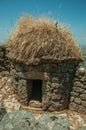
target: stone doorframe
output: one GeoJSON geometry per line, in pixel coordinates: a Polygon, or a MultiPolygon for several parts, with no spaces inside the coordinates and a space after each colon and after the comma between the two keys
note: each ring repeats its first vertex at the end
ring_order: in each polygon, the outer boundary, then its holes
{"type": "Polygon", "coordinates": [[[17,95],[19,102],[23,105],[27,105],[28,107],[29,102],[30,94],[32,90],[32,82],[30,81],[35,80],[42,80],[42,99],[43,101],[43,97],[46,87],[46,82],[50,79],[50,75],[47,73],[40,72],[36,71],[30,71],[32,72],[27,72],[23,73],[23,78],[21,78],[19,79],[17,89],[18,89],[17,92],[18,90],[17,95]],[[29,86],[31,87],[28,87],[29,86]]]}

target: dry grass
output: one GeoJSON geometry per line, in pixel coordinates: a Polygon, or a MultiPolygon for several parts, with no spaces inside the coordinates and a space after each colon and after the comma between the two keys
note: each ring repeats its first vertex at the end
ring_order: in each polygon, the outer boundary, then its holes
{"type": "Polygon", "coordinates": [[[19,21],[19,25],[17,29],[14,32],[10,40],[10,44],[12,47],[10,52],[8,56],[12,59],[18,61],[25,62],[23,63],[31,64],[35,62],[60,62],[65,60],[82,61],[82,52],[78,45],[75,42],[73,38],[71,33],[65,28],[60,26],[59,24],[56,24],[52,21],[44,19],[35,19],[30,16],[26,16],[28,17],[22,17],[19,21]]]}

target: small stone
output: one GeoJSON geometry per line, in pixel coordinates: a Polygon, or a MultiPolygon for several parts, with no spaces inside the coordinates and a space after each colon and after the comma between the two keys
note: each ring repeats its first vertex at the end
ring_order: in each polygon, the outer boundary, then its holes
{"type": "Polygon", "coordinates": [[[8,76],[9,74],[9,72],[7,71],[3,71],[2,74],[4,76],[8,76]]]}
{"type": "Polygon", "coordinates": [[[69,109],[72,110],[78,111],[78,106],[73,102],[69,104],[69,109]]]}
{"type": "Polygon", "coordinates": [[[52,80],[53,83],[59,83],[59,79],[57,77],[53,77],[52,80]]]}
{"type": "Polygon", "coordinates": [[[47,109],[50,111],[55,111],[63,109],[62,108],[62,104],[61,104],[58,102],[51,102],[50,107],[47,109]]]}
{"type": "Polygon", "coordinates": [[[80,97],[81,99],[86,101],[86,94],[81,94],[80,97]]]}
{"type": "Polygon", "coordinates": [[[86,81],[85,81],[83,83],[86,87],[86,81]]]}
{"type": "Polygon", "coordinates": [[[79,93],[75,92],[71,92],[71,95],[75,97],[78,97],[79,95],[79,93]]]}
{"type": "Polygon", "coordinates": [[[64,102],[63,98],[60,102],[63,104],[64,102]]]}
{"type": "Polygon", "coordinates": [[[6,82],[8,79],[8,77],[4,76],[6,77],[2,77],[2,82],[6,82]]]}
{"type": "Polygon", "coordinates": [[[71,96],[70,101],[73,102],[75,98],[73,96],[72,98],[71,96]]]}
{"type": "Polygon", "coordinates": [[[29,106],[37,108],[42,108],[42,103],[39,101],[32,100],[29,102],[29,106]]]}
{"type": "Polygon", "coordinates": [[[78,108],[78,112],[83,113],[81,114],[86,114],[86,108],[83,106],[79,106],[78,108]]]}
{"type": "Polygon", "coordinates": [[[74,86],[77,87],[81,87],[82,88],[84,86],[81,82],[77,81],[75,83],[74,81],[74,86]]]}
{"type": "Polygon", "coordinates": [[[82,101],[82,104],[85,108],[86,106],[86,101],[82,101]]]}
{"type": "Polygon", "coordinates": [[[86,85],[85,86],[84,84],[82,88],[86,90],[86,85]]]}
{"type": "Polygon", "coordinates": [[[58,93],[59,90],[57,89],[53,89],[53,93],[58,93]]]}
{"type": "Polygon", "coordinates": [[[79,76],[81,77],[85,75],[85,68],[80,67],[76,72],[76,76],[80,77],[79,76]]]}
{"type": "Polygon", "coordinates": [[[57,83],[52,83],[52,87],[55,88],[59,88],[59,84],[57,83]]]}
{"type": "Polygon", "coordinates": [[[86,75],[84,76],[80,79],[80,81],[85,82],[86,80],[86,75]]]}
{"type": "Polygon", "coordinates": [[[18,72],[18,76],[23,77],[24,77],[24,74],[22,72],[18,72]]]}
{"type": "Polygon", "coordinates": [[[76,76],[74,79],[74,82],[78,82],[79,80],[78,76],[77,78],[76,76]]]}
{"type": "Polygon", "coordinates": [[[48,80],[47,85],[51,87],[51,81],[50,83],[48,80]]]}
{"type": "Polygon", "coordinates": [[[60,100],[61,98],[61,94],[57,94],[53,93],[52,96],[52,100],[60,100]]]}
{"type": "Polygon", "coordinates": [[[85,94],[86,94],[86,90],[82,93],[85,94]]]}
{"type": "Polygon", "coordinates": [[[84,90],[81,88],[77,87],[73,87],[73,90],[78,93],[82,93],[84,90]]]}
{"type": "Polygon", "coordinates": [[[74,102],[80,105],[81,103],[81,99],[79,98],[75,98],[74,102]]]}

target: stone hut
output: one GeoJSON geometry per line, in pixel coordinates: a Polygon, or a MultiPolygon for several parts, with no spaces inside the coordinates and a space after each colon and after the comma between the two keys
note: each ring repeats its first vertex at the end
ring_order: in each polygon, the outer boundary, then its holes
{"type": "Polygon", "coordinates": [[[8,56],[12,63],[11,64],[11,74],[13,78],[14,86],[14,91],[16,94],[19,101],[24,105],[29,105],[41,108],[44,110],[54,111],[57,110],[61,110],[65,109],[69,107],[70,95],[70,93],[72,89],[73,84],[73,80],[75,75],[76,68],[78,65],[82,60],[82,54],[81,50],[74,40],[71,33],[66,29],[65,28],[60,26],[59,24],[52,21],[40,19],[35,19],[29,16],[20,19],[18,28],[16,30],[13,34],[12,39],[11,37],[10,43],[11,49],[8,55],[8,56]]]}

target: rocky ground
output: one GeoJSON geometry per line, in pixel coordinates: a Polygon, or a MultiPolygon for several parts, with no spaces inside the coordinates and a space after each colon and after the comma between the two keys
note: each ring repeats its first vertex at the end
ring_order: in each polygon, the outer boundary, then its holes
{"type": "MultiPolygon", "coordinates": [[[[53,114],[57,116],[59,116],[57,115],[63,116],[69,120],[69,124],[70,130],[79,130],[79,128],[85,127],[81,130],[86,130],[86,115],[84,115],[77,113],[73,111],[67,110],[59,112],[52,112],[52,113],[41,111],[43,110],[36,110],[32,108],[23,106],[18,102],[14,93],[13,92],[12,84],[12,80],[8,73],[9,72],[3,71],[3,73],[0,73],[0,102],[2,102],[3,103],[5,108],[7,112],[11,112],[16,110],[20,110],[22,109],[30,111],[32,113],[34,113],[32,114],[36,116],[35,117],[38,121],[39,119],[40,121],[40,117],[44,116],[42,115],[45,114],[49,117],[47,118],[50,119],[50,115],[53,114]]],[[[53,129],[57,130],[57,129],[52,127],[53,129]]],[[[46,118],[44,117],[43,117],[44,120],[46,118]]],[[[63,130],[67,130],[66,128],[63,130]]],[[[48,129],[51,130],[52,130],[52,129],[48,129]]],[[[41,117],[41,121],[42,119],[41,117]]],[[[52,124],[51,122],[50,124],[52,124]]],[[[2,128],[1,130],[3,130],[2,128]]]]}

